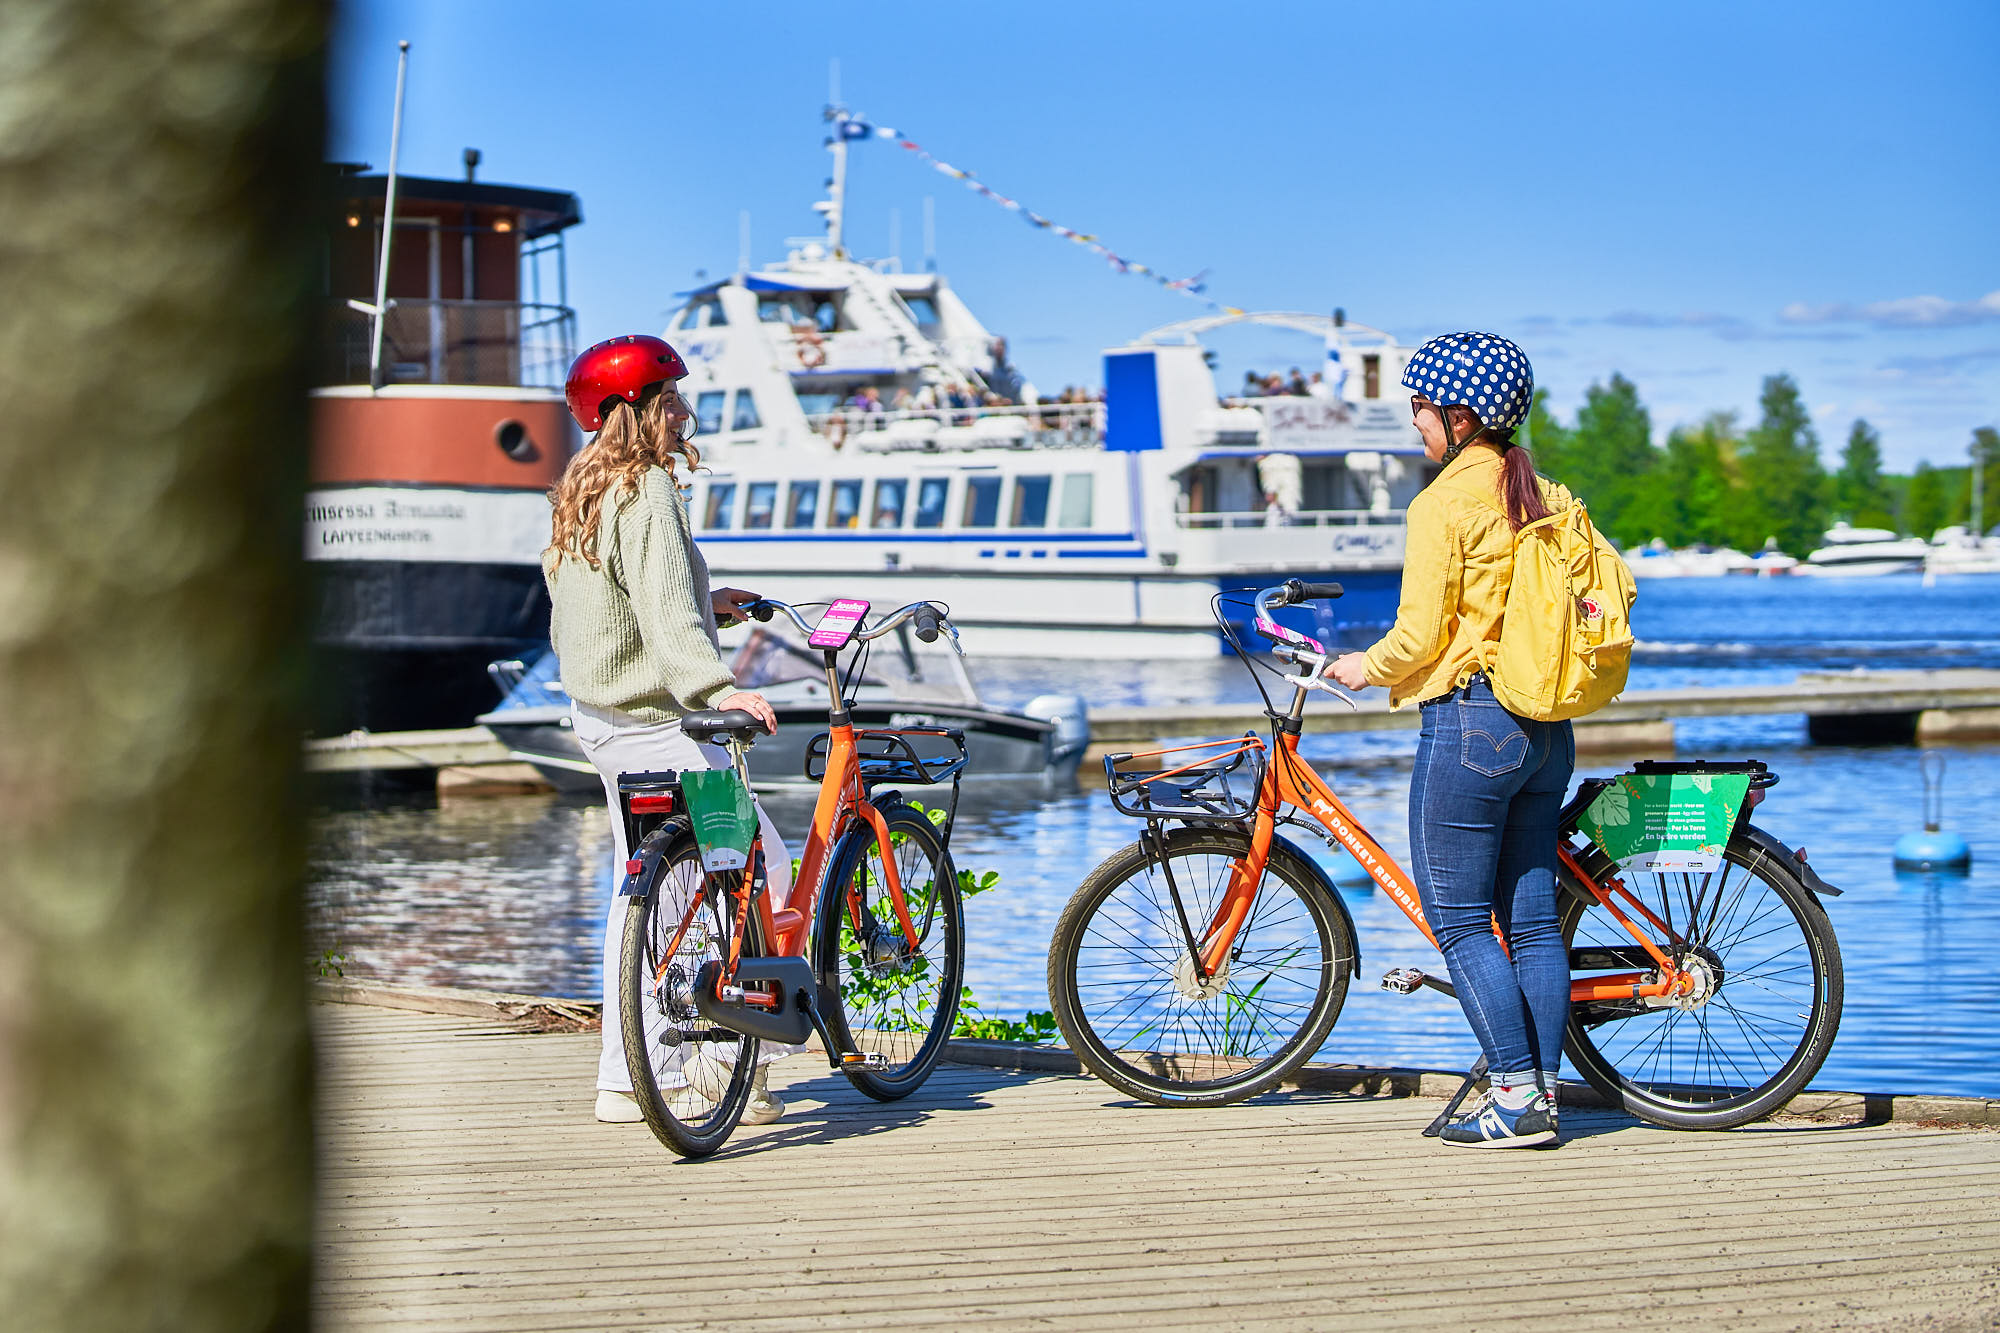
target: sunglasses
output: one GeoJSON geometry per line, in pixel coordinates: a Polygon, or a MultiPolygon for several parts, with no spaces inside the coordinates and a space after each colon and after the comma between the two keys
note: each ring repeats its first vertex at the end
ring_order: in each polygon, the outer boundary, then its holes
{"type": "Polygon", "coordinates": [[[1411,399],[1411,408],[1413,420],[1417,419],[1425,409],[1436,410],[1436,404],[1421,395],[1413,395],[1411,399]]]}

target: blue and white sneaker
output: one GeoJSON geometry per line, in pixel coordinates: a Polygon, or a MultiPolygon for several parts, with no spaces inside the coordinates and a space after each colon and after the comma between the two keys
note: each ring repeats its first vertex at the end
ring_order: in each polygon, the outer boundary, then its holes
{"type": "Polygon", "coordinates": [[[1556,1143],[1557,1128],[1545,1094],[1538,1094],[1525,1109],[1510,1112],[1502,1108],[1489,1094],[1472,1110],[1460,1115],[1444,1126],[1439,1135],[1443,1142],[1456,1146],[1497,1148],[1534,1147],[1556,1143]]]}

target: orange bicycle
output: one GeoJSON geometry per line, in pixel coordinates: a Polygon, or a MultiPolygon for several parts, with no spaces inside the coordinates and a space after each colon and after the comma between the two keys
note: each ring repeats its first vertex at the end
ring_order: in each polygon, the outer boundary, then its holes
{"type": "MultiPolygon", "coordinates": [[[[712,778],[668,772],[622,774],[619,785],[631,856],[620,892],[629,898],[620,969],[622,1039],[639,1107],[658,1138],[686,1158],[707,1156],[722,1146],[744,1111],[762,1041],[796,1046],[817,1034],[833,1066],[871,1098],[893,1101],[918,1089],[943,1054],[959,1005],[965,952],[960,888],[947,845],[966,753],[962,733],[951,729],[855,730],[850,719],[847,687],[861,678],[867,642],[910,622],[920,639],[958,638],[940,606],[915,602],[864,628],[868,602],[837,599],[813,627],[791,606],[766,599],[743,608],[760,621],[785,613],[821,652],[829,690],[829,728],[809,744],[805,772],[821,786],[798,874],[783,902],[774,902],[760,834],[747,834],[747,853],[706,847],[697,835],[712,778]],[[951,781],[952,797],[938,824],[885,784],[934,784],[951,781]],[[838,659],[851,644],[859,646],[843,681],[838,659]]],[[[747,711],[690,713],[680,724],[689,738],[723,744],[731,754],[739,814],[751,811],[744,754],[763,726],[747,711]]]]}
{"type": "MultiPolygon", "coordinates": [[[[1318,1051],[1332,1029],[1360,960],[1353,919],[1325,873],[1279,826],[1298,827],[1349,853],[1434,945],[1412,880],[1296,751],[1309,692],[1341,693],[1320,678],[1330,655],[1318,642],[1274,621],[1271,609],[1341,595],[1339,585],[1292,582],[1256,594],[1252,625],[1294,671],[1281,677],[1296,688],[1289,711],[1280,712],[1265,694],[1272,740],[1246,736],[1105,758],[1112,803],[1147,824],[1140,838],[1093,869],[1064,910],[1051,941],[1047,980],[1057,1022],[1071,1049],[1093,1074],[1132,1096],[1162,1105],[1220,1105],[1267,1091],[1318,1051]]],[[[1776,777],[1762,762],[1638,764],[1635,774],[1742,775],[1747,787],[1715,869],[1699,872],[1620,870],[1598,846],[1577,839],[1582,815],[1615,779],[1586,778],[1562,814],[1558,880],[1572,982],[1565,1050],[1576,1069],[1603,1095],[1641,1118],[1676,1128],[1726,1128],[1778,1109],[1819,1070],[1837,1031],[1843,992],[1840,953],[1819,895],[1838,894],[1794,851],[1746,819],[1776,777]]],[[[1402,967],[1384,977],[1384,988],[1408,994],[1424,986],[1453,995],[1450,982],[1402,967]]],[[[1254,672],[1258,667],[1232,631],[1217,596],[1217,623],[1254,672]]]]}

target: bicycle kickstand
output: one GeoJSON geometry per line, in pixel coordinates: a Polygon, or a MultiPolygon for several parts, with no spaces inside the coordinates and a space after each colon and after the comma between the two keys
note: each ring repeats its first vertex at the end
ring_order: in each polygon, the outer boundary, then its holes
{"type": "Polygon", "coordinates": [[[1488,1074],[1488,1063],[1483,1052],[1470,1069],[1459,1087],[1436,1118],[1424,1129],[1423,1135],[1427,1137],[1438,1137],[1444,1127],[1457,1112],[1477,1081],[1488,1074]]]}

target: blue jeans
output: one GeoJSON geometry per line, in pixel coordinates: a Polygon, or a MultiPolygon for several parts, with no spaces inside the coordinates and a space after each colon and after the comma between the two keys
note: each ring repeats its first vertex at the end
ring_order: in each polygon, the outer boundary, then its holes
{"type": "Polygon", "coordinates": [[[1544,723],[1518,718],[1499,704],[1482,676],[1425,706],[1408,807],[1413,869],[1429,926],[1438,941],[1460,1001],[1491,1069],[1504,1073],[1558,1068],[1569,1003],[1568,962],[1557,919],[1556,881],[1558,817],[1574,767],[1574,738],[1569,722],[1544,723]],[[1508,944],[1505,951],[1492,931],[1496,921],[1508,944]]]}

